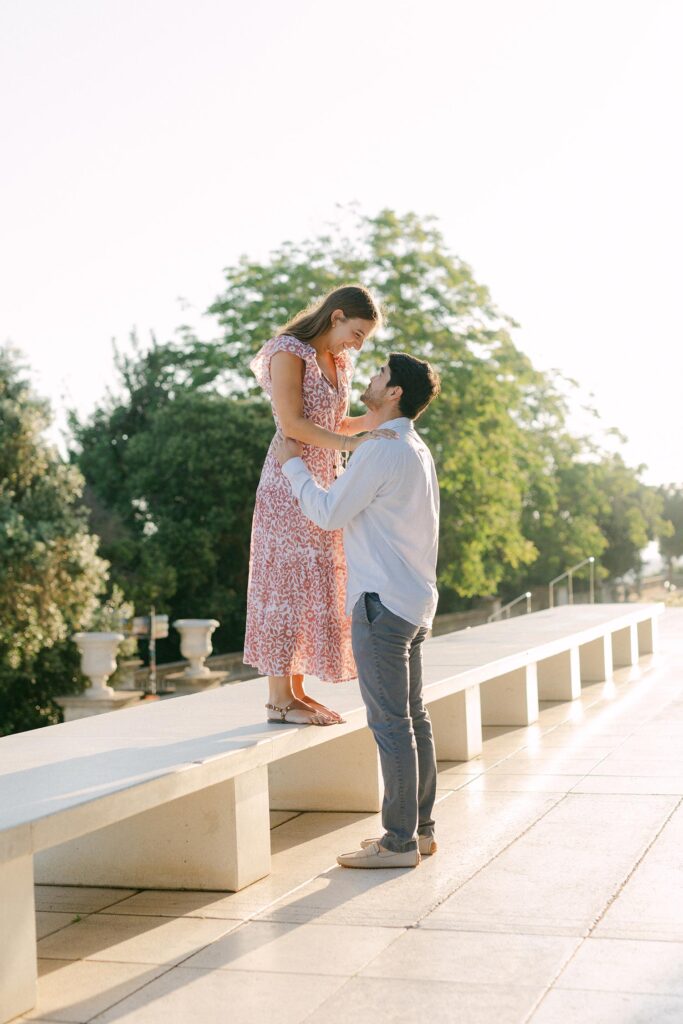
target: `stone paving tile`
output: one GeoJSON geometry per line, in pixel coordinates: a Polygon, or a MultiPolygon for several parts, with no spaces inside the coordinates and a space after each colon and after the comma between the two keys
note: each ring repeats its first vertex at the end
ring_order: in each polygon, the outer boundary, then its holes
{"type": "Polygon", "coordinates": [[[591,773],[579,781],[573,788],[573,793],[584,793],[666,795],[683,795],[683,773],[677,776],[665,777],[655,777],[603,775],[591,773]]]}
{"type": "Polygon", "coordinates": [[[473,779],[468,784],[468,790],[472,792],[540,792],[564,794],[575,788],[583,779],[584,775],[520,774],[511,774],[485,773],[473,779]]]}
{"type": "Polygon", "coordinates": [[[529,1020],[533,1024],[680,1024],[683,1019],[683,997],[592,991],[575,991],[552,989],[529,1020]]]}
{"type": "Polygon", "coordinates": [[[48,1019],[53,1021],[82,1023],[89,1021],[95,1014],[100,1013],[158,976],[165,968],[131,963],[111,963],[88,961],[39,960],[39,1000],[34,1010],[21,1019],[34,1021],[48,1019]]]}
{"type": "Polygon", "coordinates": [[[361,971],[361,976],[451,982],[464,986],[504,986],[540,989],[549,984],[577,948],[581,940],[573,937],[438,931],[431,929],[411,929],[400,936],[361,971]]]}
{"type": "Polygon", "coordinates": [[[542,774],[551,775],[585,776],[601,763],[604,755],[592,757],[577,757],[558,752],[553,754],[530,756],[524,754],[515,756],[489,769],[486,775],[538,775],[542,774]]]}
{"type": "Polygon", "coordinates": [[[591,938],[586,939],[555,983],[555,987],[561,989],[592,990],[683,996],[683,943],[616,939],[591,938]]]}
{"type": "Polygon", "coordinates": [[[359,977],[350,980],[320,1007],[310,1018],[311,1024],[396,1024],[491,1024],[523,1024],[542,993],[537,990],[526,988],[504,988],[464,987],[453,983],[377,978],[359,977]]]}
{"type": "Polygon", "coordinates": [[[93,1024],[228,1024],[290,1024],[297,1024],[310,1019],[324,1001],[344,985],[345,978],[314,975],[293,975],[212,970],[205,970],[176,967],[93,1020],[93,1024]]]}
{"type": "Polygon", "coordinates": [[[507,931],[539,934],[584,935],[615,894],[675,805],[676,797],[636,797],[568,794],[542,819],[475,877],[465,884],[422,922],[423,927],[466,929],[481,931],[507,931]]]}
{"type": "Polygon", "coordinates": [[[189,956],[240,923],[235,921],[182,918],[175,919],[147,917],[117,916],[102,913],[90,916],[39,941],[38,957],[65,960],[83,959],[148,964],[174,964],[189,956]]]}
{"type": "MultiPolygon", "coordinates": [[[[478,777],[481,772],[476,775],[464,774],[453,774],[446,769],[440,766],[437,776],[437,789],[444,793],[449,792],[453,792],[466,786],[471,782],[472,778],[478,777]]],[[[443,762],[444,765],[453,763],[443,762]]]]}
{"type": "Polygon", "coordinates": [[[683,805],[679,804],[676,811],[597,926],[594,933],[596,937],[631,938],[683,942],[683,805]]]}
{"type": "MultiPolygon", "coordinates": [[[[438,854],[425,858],[417,869],[360,871],[335,867],[282,898],[268,910],[259,915],[260,919],[295,922],[317,920],[322,923],[337,923],[399,927],[411,926],[470,877],[562,799],[561,795],[543,794],[471,793],[467,788],[451,794],[438,806],[437,821],[438,854]]],[[[364,835],[357,830],[347,850],[356,848],[364,835]]],[[[337,845],[336,852],[343,852],[344,848],[337,845]]]]}
{"type": "Polygon", "coordinates": [[[288,821],[298,816],[302,812],[296,811],[285,811],[272,810],[269,812],[270,816],[270,825],[271,829],[276,828],[288,821]]]}
{"type": "Polygon", "coordinates": [[[592,773],[604,777],[615,776],[619,777],[628,776],[637,776],[643,778],[668,778],[679,779],[683,773],[683,762],[664,759],[656,760],[649,758],[619,758],[615,756],[603,760],[592,773]]]}
{"type": "Polygon", "coordinates": [[[438,776],[440,781],[449,776],[454,775],[469,775],[474,776],[479,775],[500,762],[501,758],[486,759],[481,757],[477,757],[468,761],[458,762],[438,762],[438,776]]]}
{"type": "Polygon", "coordinates": [[[39,911],[36,914],[36,928],[37,938],[40,939],[73,923],[76,916],[72,913],[63,913],[39,911]]]}
{"type": "Polygon", "coordinates": [[[214,969],[350,976],[355,974],[386,947],[391,947],[403,933],[402,929],[338,925],[333,928],[316,924],[288,924],[252,920],[204,949],[186,961],[183,966],[214,969]]]}
{"type": "Polygon", "coordinates": [[[36,910],[72,912],[76,914],[91,913],[104,909],[127,898],[139,890],[132,889],[106,888],[70,886],[36,885],[34,889],[35,895],[36,910]]]}
{"type": "Polygon", "coordinates": [[[236,910],[232,919],[226,905],[233,894],[220,891],[144,890],[112,908],[107,909],[109,914],[125,916],[145,916],[175,918],[186,917],[213,918],[238,921],[245,920],[236,910]]]}

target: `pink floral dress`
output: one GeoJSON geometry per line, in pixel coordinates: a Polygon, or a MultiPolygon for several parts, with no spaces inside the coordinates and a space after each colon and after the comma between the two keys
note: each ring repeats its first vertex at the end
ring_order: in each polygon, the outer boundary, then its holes
{"type": "MultiPolygon", "coordinates": [[[[353,679],[357,674],[351,647],[351,619],[345,614],[346,567],[341,530],[323,531],[303,514],[273,452],[275,437],[268,451],[258,486],[252,526],[244,662],[257,668],[262,675],[310,674],[331,683],[353,679]]],[[[338,432],[347,410],[353,364],[347,352],[336,356],[337,389],[326,379],[317,362],[315,348],[291,336],[284,335],[268,340],[251,363],[252,371],[269,398],[272,394],[270,360],[275,351],[289,351],[304,361],[303,394],[305,417],[327,430],[338,432]]],[[[341,470],[340,452],[304,444],[303,459],[315,480],[327,489],[341,470]]],[[[276,427],[279,421],[273,408],[276,427]]]]}

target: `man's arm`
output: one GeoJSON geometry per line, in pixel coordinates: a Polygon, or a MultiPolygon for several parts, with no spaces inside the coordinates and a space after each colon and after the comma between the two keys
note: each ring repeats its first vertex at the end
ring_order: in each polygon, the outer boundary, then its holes
{"type": "Polygon", "coordinates": [[[346,470],[333,484],[328,491],[317,485],[301,457],[291,458],[281,466],[305,515],[323,529],[332,530],[343,527],[373,501],[383,481],[385,460],[381,460],[381,450],[384,446],[375,441],[368,441],[354,454],[346,470]]]}

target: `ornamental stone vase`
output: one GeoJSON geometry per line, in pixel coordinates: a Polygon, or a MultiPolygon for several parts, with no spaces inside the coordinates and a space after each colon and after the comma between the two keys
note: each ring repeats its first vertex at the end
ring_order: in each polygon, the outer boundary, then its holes
{"type": "Polygon", "coordinates": [[[125,639],[121,633],[107,632],[81,632],[73,635],[72,639],[78,647],[81,655],[81,671],[90,679],[90,685],[84,692],[83,696],[90,699],[110,698],[114,693],[113,687],[106,685],[106,681],[116,669],[116,654],[119,644],[125,639]]]}
{"type": "Polygon", "coordinates": [[[188,679],[199,679],[211,675],[210,669],[204,665],[204,659],[210,655],[212,650],[211,637],[212,633],[220,624],[217,620],[193,619],[181,619],[173,622],[173,626],[177,629],[181,637],[181,652],[190,664],[183,674],[188,679]]]}

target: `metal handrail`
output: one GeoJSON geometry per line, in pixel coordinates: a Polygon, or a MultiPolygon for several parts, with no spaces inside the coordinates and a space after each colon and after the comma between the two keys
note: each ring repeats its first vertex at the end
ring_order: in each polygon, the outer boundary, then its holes
{"type": "Polygon", "coordinates": [[[594,572],[595,574],[595,556],[590,556],[568,570],[567,570],[549,582],[549,607],[554,608],[554,587],[558,582],[566,577],[568,578],[568,590],[569,604],[573,605],[573,574],[579,569],[588,563],[590,566],[590,603],[594,603],[595,599],[594,572]]]}
{"type": "Polygon", "coordinates": [[[499,616],[505,614],[505,618],[509,618],[511,608],[522,600],[526,600],[526,613],[531,613],[531,592],[527,591],[505,605],[492,614],[487,618],[487,622],[492,622],[499,616]]]}

